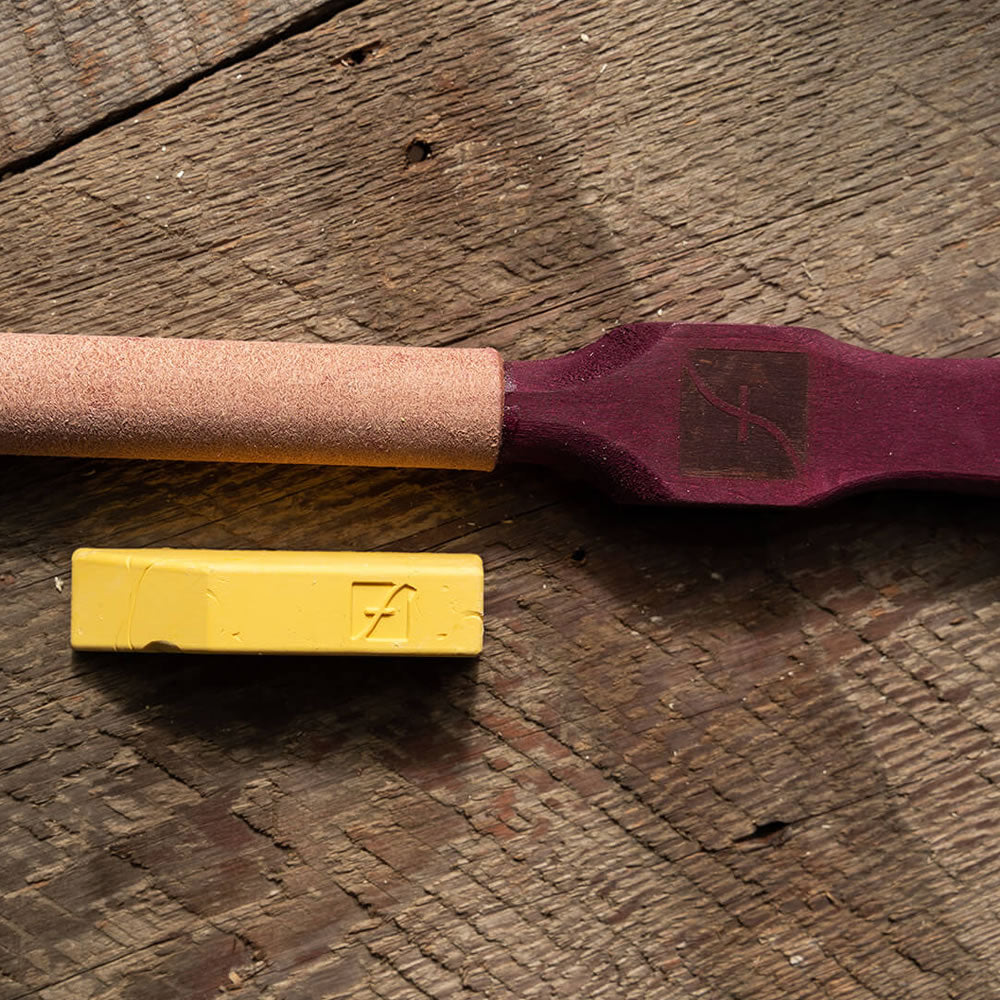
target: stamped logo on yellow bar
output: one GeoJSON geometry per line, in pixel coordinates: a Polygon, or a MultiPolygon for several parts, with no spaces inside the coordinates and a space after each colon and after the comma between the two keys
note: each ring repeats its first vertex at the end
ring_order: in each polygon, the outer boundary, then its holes
{"type": "Polygon", "coordinates": [[[410,605],[417,592],[415,587],[407,583],[355,581],[352,585],[352,601],[355,630],[354,640],[383,641],[398,643],[408,641],[410,636],[409,615],[410,605]]]}
{"type": "Polygon", "coordinates": [[[482,649],[483,566],[477,555],[425,553],[285,552],[160,549],[78,549],[73,556],[71,628],[73,647],[80,650],[250,653],[418,655],[472,656],[482,649]]]}

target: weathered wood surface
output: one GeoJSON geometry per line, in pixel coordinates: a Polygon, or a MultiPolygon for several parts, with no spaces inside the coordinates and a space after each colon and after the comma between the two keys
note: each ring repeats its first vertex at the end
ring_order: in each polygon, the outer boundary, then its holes
{"type": "Polygon", "coordinates": [[[271,0],[236,0],[230,3],[215,3],[210,0],[165,0],[103,3],[89,0],[0,0],[0,174],[27,166],[105,124],[123,117],[165,94],[175,92],[224,65],[324,21],[358,0],[271,0]]]}
{"type": "MultiPolygon", "coordinates": [[[[629,510],[536,471],[491,475],[3,459],[0,570],[0,998],[486,997],[1000,997],[1000,640],[1000,521],[995,500],[934,495],[871,495],[805,515],[629,510]],[[76,545],[170,545],[433,549],[482,552],[488,569],[487,648],[476,664],[72,657],[68,651],[69,555],[76,545]]],[[[0,325],[16,329],[496,346],[513,358],[539,357],[581,345],[620,319],[666,318],[809,324],[858,344],[917,354],[1000,354],[999,23],[992,3],[733,2],[365,3],[205,79],[0,184],[0,325]],[[409,164],[415,139],[432,155],[409,164]]],[[[132,26],[108,14],[109,49],[132,26]]]]}

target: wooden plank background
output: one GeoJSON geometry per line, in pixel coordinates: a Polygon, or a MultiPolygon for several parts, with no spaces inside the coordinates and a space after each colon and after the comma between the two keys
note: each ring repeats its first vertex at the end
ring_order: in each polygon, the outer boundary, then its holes
{"type": "MultiPolygon", "coordinates": [[[[922,494],[867,495],[807,514],[627,509],[536,469],[488,474],[0,459],[0,998],[449,998],[453,997],[1000,998],[1000,520],[995,499],[922,494]],[[475,664],[74,656],[68,651],[69,556],[78,544],[464,550],[483,554],[488,578],[486,651],[475,664]]],[[[494,346],[512,358],[543,357],[584,344],[618,321],[661,318],[809,324],[854,343],[916,355],[1000,355],[1000,9],[987,0],[681,2],[513,0],[205,5],[6,0],[0,38],[7,71],[0,89],[0,326],[16,330],[494,346]]]]}
{"type": "Polygon", "coordinates": [[[24,169],[106,125],[134,114],[139,108],[181,90],[221,68],[319,24],[359,0],[271,0],[235,0],[229,3],[213,3],[208,0],[71,0],[0,0],[0,64],[5,70],[0,82],[0,165],[24,169]]]}

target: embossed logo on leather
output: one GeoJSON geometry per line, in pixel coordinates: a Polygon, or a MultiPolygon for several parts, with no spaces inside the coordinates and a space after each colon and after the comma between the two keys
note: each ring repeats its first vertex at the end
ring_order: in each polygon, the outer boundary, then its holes
{"type": "Polygon", "coordinates": [[[783,479],[792,479],[805,470],[807,434],[808,356],[799,352],[724,350],[692,350],[682,371],[680,422],[680,468],[683,473],[696,476],[783,479]]]}
{"type": "Polygon", "coordinates": [[[355,581],[352,585],[352,638],[356,640],[404,642],[409,638],[409,619],[410,603],[417,589],[407,583],[355,581]]]}

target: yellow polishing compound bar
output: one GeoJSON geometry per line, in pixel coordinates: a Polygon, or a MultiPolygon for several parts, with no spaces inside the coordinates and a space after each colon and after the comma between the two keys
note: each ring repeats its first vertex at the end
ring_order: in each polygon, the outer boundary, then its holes
{"type": "Polygon", "coordinates": [[[82,548],[75,551],[72,564],[71,637],[76,650],[218,653],[469,656],[481,653],[483,632],[483,565],[479,556],[466,554],[363,552],[249,551],[82,548]]]}

